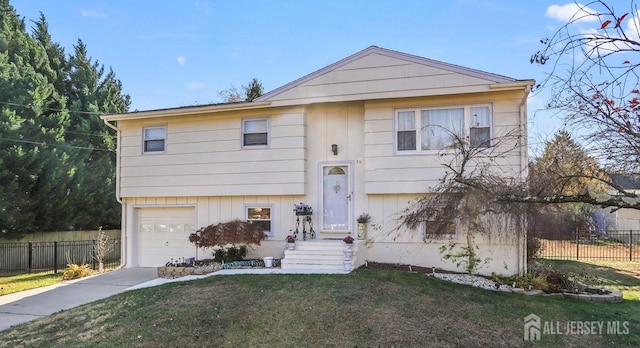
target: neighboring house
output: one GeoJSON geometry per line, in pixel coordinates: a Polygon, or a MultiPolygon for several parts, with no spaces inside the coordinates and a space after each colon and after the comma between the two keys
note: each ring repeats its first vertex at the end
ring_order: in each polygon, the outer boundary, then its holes
{"type": "MultiPolygon", "coordinates": [[[[368,261],[410,264],[456,270],[455,264],[442,260],[438,247],[449,240],[465,242],[464,226],[455,227],[447,241],[424,243],[427,226],[416,232],[399,229],[396,219],[414,198],[429,191],[444,173],[441,151],[447,144],[442,130],[436,127],[422,131],[428,124],[452,128],[479,144],[509,129],[518,128],[526,135],[526,101],[533,81],[515,79],[372,46],[270,92],[251,102],[207,105],[145,111],[103,116],[106,123],[118,131],[117,196],[122,204],[123,253],[127,267],[164,265],[171,258],[196,256],[200,259],[211,257],[209,252],[196,251],[186,238],[194,229],[234,219],[255,220],[268,227],[268,239],[249,257],[282,256],[286,237],[295,227],[294,204],[303,202],[313,207],[313,227],[317,235],[316,243],[324,239],[342,249],[341,238],[350,234],[355,237],[357,216],[364,211],[372,216],[366,241],[359,241],[356,266],[368,261]]],[[[492,258],[481,272],[511,274],[524,272],[526,256],[523,237],[505,240],[477,240],[482,258],[492,258]]],[[[505,172],[521,180],[527,173],[527,149],[524,141],[501,166],[505,172]]]]}
{"type": "MultiPolygon", "coordinates": [[[[606,224],[607,236],[611,238],[625,243],[629,241],[630,234],[634,242],[640,241],[640,210],[634,209],[619,209],[612,212],[612,208],[602,209],[602,211],[606,217],[606,224]]],[[[636,194],[640,194],[640,174],[611,174],[611,180],[625,190],[636,194]]]]}

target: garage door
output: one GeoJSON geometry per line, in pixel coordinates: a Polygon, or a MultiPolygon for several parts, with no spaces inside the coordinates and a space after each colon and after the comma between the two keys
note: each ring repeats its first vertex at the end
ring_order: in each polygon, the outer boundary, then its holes
{"type": "Polygon", "coordinates": [[[138,265],[142,267],[154,267],[161,266],[167,263],[171,258],[176,259],[183,257],[187,258],[196,256],[196,248],[188,239],[189,234],[194,231],[195,213],[195,209],[192,207],[188,208],[140,208],[137,210],[138,222],[138,265]]]}

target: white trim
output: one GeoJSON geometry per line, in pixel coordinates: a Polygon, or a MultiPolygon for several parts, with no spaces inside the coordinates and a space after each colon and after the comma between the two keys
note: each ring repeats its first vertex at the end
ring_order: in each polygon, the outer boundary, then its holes
{"type": "Polygon", "coordinates": [[[270,116],[260,116],[258,117],[251,117],[241,118],[241,124],[240,145],[241,149],[261,149],[270,148],[271,140],[270,141],[271,135],[271,127],[270,116]],[[245,127],[245,122],[250,121],[262,121],[262,120],[266,121],[267,125],[266,124],[267,129],[266,131],[267,135],[266,144],[254,145],[244,145],[245,127]]]}
{"type": "Polygon", "coordinates": [[[141,153],[144,155],[152,155],[163,154],[167,153],[168,140],[168,128],[167,124],[163,124],[159,125],[154,125],[142,126],[141,142],[142,140],[141,147],[141,153]],[[145,138],[146,130],[153,129],[160,129],[161,127],[164,131],[164,142],[162,151],[145,151],[145,145],[146,141],[145,138]]]}
{"type": "MultiPolygon", "coordinates": [[[[251,203],[247,204],[244,204],[244,214],[245,222],[249,222],[248,211],[249,208],[270,208],[270,215],[271,229],[268,234],[265,231],[265,235],[269,237],[275,237],[275,231],[277,228],[275,219],[274,210],[275,204],[271,203],[267,203],[263,204],[259,203],[251,203]]],[[[251,219],[254,220],[256,219],[251,219]]]]}
{"type": "Polygon", "coordinates": [[[421,148],[421,131],[422,127],[421,116],[421,111],[426,110],[434,110],[460,108],[464,109],[463,132],[465,139],[470,140],[470,109],[473,107],[489,107],[489,115],[490,142],[493,142],[495,134],[495,125],[494,102],[478,102],[480,103],[460,104],[428,105],[429,106],[417,106],[397,107],[393,109],[392,122],[393,120],[393,146],[394,154],[402,156],[407,155],[434,154],[446,153],[452,151],[448,148],[423,150],[421,148]],[[416,148],[413,150],[398,150],[398,113],[404,111],[414,111],[416,134],[416,148]]]}
{"type": "Polygon", "coordinates": [[[318,214],[317,229],[320,233],[337,233],[354,234],[354,223],[355,219],[354,215],[355,197],[355,177],[354,172],[355,168],[354,161],[350,160],[341,160],[339,161],[322,161],[318,162],[318,195],[317,210],[318,214]],[[348,207],[347,230],[343,231],[326,231],[322,229],[323,227],[323,183],[324,173],[323,169],[326,167],[332,167],[335,166],[347,166],[347,181],[349,186],[348,191],[348,200],[347,205],[348,207]]]}
{"type": "MultiPolygon", "coordinates": [[[[139,214],[137,213],[137,209],[154,208],[194,208],[194,233],[199,227],[197,226],[198,218],[198,206],[196,203],[190,204],[177,204],[173,205],[167,204],[143,204],[133,203],[131,204],[127,204],[127,213],[126,215],[129,219],[123,227],[123,234],[126,238],[127,250],[126,259],[127,257],[127,268],[138,267],[139,265],[139,257],[138,253],[140,245],[139,244],[139,235],[136,233],[139,220],[139,214]]],[[[196,251],[196,256],[198,256],[198,249],[194,244],[194,248],[196,251]]]]}

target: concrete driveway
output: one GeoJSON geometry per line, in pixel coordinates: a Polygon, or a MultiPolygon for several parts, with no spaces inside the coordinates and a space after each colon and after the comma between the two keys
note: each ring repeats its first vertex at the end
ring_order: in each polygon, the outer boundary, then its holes
{"type": "Polygon", "coordinates": [[[91,277],[63,283],[51,286],[0,296],[0,331],[5,330],[13,326],[52,314],[59,311],[68,309],[114,295],[123,292],[129,288],[145,283],[157,278],[156,268],[129,268],[127,269],[120,269],[91,277]]]}

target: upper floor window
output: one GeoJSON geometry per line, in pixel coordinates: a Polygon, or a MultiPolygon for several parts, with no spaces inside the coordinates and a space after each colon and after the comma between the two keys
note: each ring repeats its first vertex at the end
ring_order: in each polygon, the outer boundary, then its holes
{"type": "Polygon", "coordinates": [[[143,153],[165,152],[166,132],[166,127],[161,126],[159,127],[147,127],[143,128],[143,153]]]}
{"type": "Polygon", "coordinates": [[[257,206],[250,206],[246,207],[246,221],[250,223],[255,224],[268,236],[273,236],[272,229],[272,208],[266,205],[264,206],[257,206]]]}
{"type": "Polygon", "coordinates": [[[464,107],[400,109],[396,111],[396,148],[398,152],[416,152],[438,150],[442,150],[453,147],[457,139],[463,139],[467,136],[471,147],[488,147],[490,143],[491,131],[491,114],[489,106],[466,106],[464,107]]]}
{"type": "Polygon", "coordinates": [[[243,120],[243,126],[242,143],[243,147],[260,146],[268,146],[269,119],[265,118],[260,119],[249,119],[243,120]]]}

